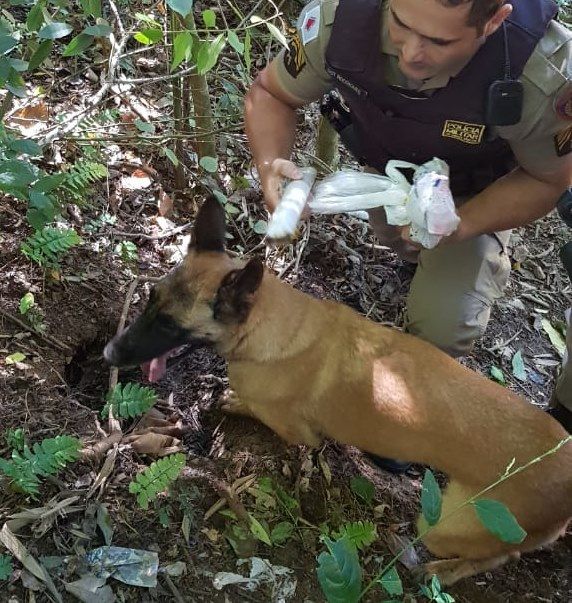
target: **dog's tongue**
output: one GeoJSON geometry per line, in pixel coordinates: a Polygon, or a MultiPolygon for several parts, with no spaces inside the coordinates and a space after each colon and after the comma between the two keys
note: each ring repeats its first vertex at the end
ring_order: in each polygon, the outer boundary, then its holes
{"type": "Polygon", "coordinates": [[[166,371],[166,367],[167,359],[171,353],[167,352],[167,353],[159,357],[152,360],[141,365],[141,368],[145,377],[149,382],[153,383],[161,379],[166,371]]]}

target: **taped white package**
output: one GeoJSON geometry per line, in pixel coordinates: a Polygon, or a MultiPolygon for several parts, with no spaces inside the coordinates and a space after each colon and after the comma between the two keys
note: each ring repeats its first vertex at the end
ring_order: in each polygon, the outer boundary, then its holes
{"type": "Polygon", "coordinates": [[[441,160],[435,158],[420,166],[406,162],[393,160],[388,162],[385,175],[348,170],[343,170],[326,177],[310,191],[315,173],[305,169],[303,180],[290,183],[269,224],[268,237],[276,240],[285,239],[293,235],[307,199],[311,213],[322,214],[351,213],[384,206],[389,224],[397,226],[411,225],[410,235],[413,240],[430,249],[436,246],[441,238],[455,232],[460,220],[456,212],[452,195],[449,188],[448,165],[441,160]],[[414,170],[412,185],[399,170],[407,168],[414,170]]]}

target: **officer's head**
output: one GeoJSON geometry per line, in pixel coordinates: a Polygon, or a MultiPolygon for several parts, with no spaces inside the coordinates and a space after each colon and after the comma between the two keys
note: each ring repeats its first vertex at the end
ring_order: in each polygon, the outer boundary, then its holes
{"type": "Polygon", "coordinates": [[[512,6],[503,0],[390,0],[389,32],[391,40],[399,52],[399,63],[401,71],[409,78],[415,80],[422,80],[438,75],[455,75],[469,61],[486,39],[499,28],[512,11],[512,6]]]}

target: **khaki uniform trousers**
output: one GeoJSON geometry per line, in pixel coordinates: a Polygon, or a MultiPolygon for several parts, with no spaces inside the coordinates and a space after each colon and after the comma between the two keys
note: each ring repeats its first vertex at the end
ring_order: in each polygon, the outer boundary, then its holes
{"type": "MultiPolygon", "coordinates": [[[[419,263],[412,281],[407,302],[406,327],[407,331],[432,343],[455,358],[469,353],[475,341],[483,335],[489,321],[492,304],[501,296],[507,284],[511,266],[506,248],[510,235],[510,231],[484,235],[466,241],[419,252],[401,239],[398,228],[387,224],[384,208],[369,210],[370,222],[380,242],[395,251],[401,259],[419,263]]],[[[556,391],[557,397],[561,404],[572,410],[572,328],[568,328],[567,338],[568,358],[556,391]]]]}

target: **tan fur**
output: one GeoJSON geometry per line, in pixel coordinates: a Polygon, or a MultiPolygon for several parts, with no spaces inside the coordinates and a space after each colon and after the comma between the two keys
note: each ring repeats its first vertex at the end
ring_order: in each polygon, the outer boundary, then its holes
{"type": "MultiPolygon", "coordinates": [[[[323,438],[331,438],[381,456],[404,459],[428,465],[447,473],[451,481],[444,493],[443,515],[498,479],[514,457],[517,467],[544,453],[568,436],[557,422],[515,394],[463,366],[433,346],[417,338],[369,321],[341,304],[318,300],[299,292],[266,272],[260,287],[252,296],[252,308],[246,322],[221,327],[206,310],[225,274],[238,266],[223,253],[190,253],[179,276],[196,300],[190,311],[178,319],[197,330],[216,334],[216,349],[229,360],[229,382],[239,398],[227,398],[225,410],[258,418],[291,444],[319,445],[323,438]]],[[[572,443],[488,493],[487,497],[504,502],[529,534],[521,545],[505,544],[484,529],[469,506],[438,526],[424,540],[433,554],[453,559],[428,565],[427,571],[436,571],[445,584],[497,566],[526,552],[555,540],[565,529],[572,515],[572,443]]],[[[168,286],[161,296],[169,300],[168,286]]]]}

